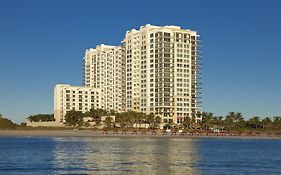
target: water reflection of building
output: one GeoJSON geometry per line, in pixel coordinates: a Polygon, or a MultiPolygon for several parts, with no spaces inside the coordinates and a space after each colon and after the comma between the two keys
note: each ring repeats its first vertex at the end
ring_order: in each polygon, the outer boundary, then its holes
{"type": "Polygon", "coordinates": [[[56,158],[56,166],[60,172],[67,173],[80,173],[93,174],[97,173],[106,174],[200,174],[196,168],[196,164],[197,158],[195,140],[184,138],[120,138],[116,137],[114,138],[66,138],[61,140],[57,140],[57,144],[55,152],[56,158]]]}
{"type": "Polygon", "coordinates": [[[151,139],[151,145],[155,145],[151,148],[150,152],[151,154],[150,158],[155,165],[151,166],[151,170],[156,169],[157,173],[164,174],[199,174],[198,170],[196,168],[196,161],[197,159],[196,148],[194,140],[190,139],[182,138],[170,138],[168,139],[151,139]]]}
{"type": "Polygon", "coordinates": [[[56,171],[55,174],[74,174],[72,173],[78,174],[85,173],[85,168],[84,170],[85,164],[86,164],[85,159],[87,152],[86,150],[87,146],[84,140],[84,138],[64,137],[62,138],[54,138],[55,143],[54,156],[55,158],[53,163],[56,171]]]}

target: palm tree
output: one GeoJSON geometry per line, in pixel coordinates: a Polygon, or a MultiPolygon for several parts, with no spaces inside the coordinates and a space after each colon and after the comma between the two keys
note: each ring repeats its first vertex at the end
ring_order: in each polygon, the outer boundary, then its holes
{"type": "Polygon", "coordinates": [[[281,116],[274,116],[273,119],[273,124],[275,129],[280,129],[281,127],[281,116]]]}
{"type": "Polygon", "coordinates": [[[109,112],[110,115],[115,115],[117,112],[115,110],[111,109],[109,112]]]}
{"type": "Polygon", "coordinates": [[[213,121],[213,113],[207,112],[203,112],[202,115],[202,126],[204,130],[208,130],[211,126],[213,121]]]}
{"type": "Polygon", "coordinates": [[[165,128],[170,129],[172,128],[174,124],[173,121],[174,120],[169,120],[168,123],[165,124],[165,128]]]}
{"type": "Polygon", "coordinates": [[[162,121],[161,117],[160,116],[156,116],[155,119],[155,123],[154,124],[155,128],[158,128],[162,121]]]}
{"type": "Polygon", "coordinates": [[[128,115],[129,115],[130,118],[128,119],[132,122],[129,123],[133,126],[134,125],[136,125],[136,128],[139,123],[139,127],[143,122],[143,116],[144,114],[140,112],[133,111],[129,111],[128,115]]]}
{"type": "Polygon", "coordinates": [[[256,116],[253,117],[248,120],[248,122],[250,126],[250,127],[257,128],[261,125],[260,117],[256,116]]]}
{"type": "Polygon", "coordinates": [[[265,118],[261,121],[263,128],[272,128],[272,124],[273,122],[271,118],[267,117],[265,118]]]}
{"type": "Polygon", "coordinates": [[[112,126],[113,122],[113,118],[108,116],[107,116],[104,121],[104,123],[108,129],[109,128],[112,126]]]}
{"type": "Polygon", "coordinates": [[[191,126],[191,122],[192,122],[190,117],[186,117],[184,118],[182,123],[184,127],[189,129],[191,126]]]}
{"type": "Polygon", "coordinates": [[[245,121],[241,113],[239,112],[237,113],[235,113],[234,120],[234,126],[237,130],[239,128],[244,128],[245,126],[245,121]]]}
{"type": "Polygon", "coordinates": [[[226,128],[229,130],[233,129],[234,125],[235,116],[235,112],[228,112],[230,113],[226,116],[225,121],[226,128]]]}
{"type": "Polygon", "coordinates": [[[69,110],[65,116],[65,121],[67,125],[72,126],[82,126],[84,123],[83,119],[84,115],[81,111],[79,111],[71,110],[70,112],[69,110]]]}
{"type": "Polygon", "coordinates": [[[144,113],[140,112],[138,112],[135,118],[136,118],[136,126],[138,123],[140,128],[141,126],[141,125],[145,123],[145,121],[146,115],[144,113]]]}
{"type": "Polygon", "coordinates": [[[116,116],[115,120],[116,124],[118,124],[121,128],[125,128],[126,126],[126,117],[125,113],[117,113],[116,116]]]}
{"type": "Polygon", "coordinates": [[[223,117],[221,116],[216,116],[214,117],[213,118],[213,122],[214,126],[219,127],[219,128],[223,127],[223,117]]]}
{"type": "Polygon", "coordinates": [[[224,122],[227,129],[229,130],[241,128],[245,127],[245,121],[241,113],[240,112],[234,113],[236,112],[229,112],[229,113],[225,118],[224,122]]]}
{"type": "Polygon", "coordinates": [[[94,118],[92,119],[96,122],[100,122],[101,120],[101,116],[107,116],[107,111],[102,109],[96,109],[92,108],[92,109],[89,110],[91,111],[85,112],[84,116],[87,117],[89,117],[94,118]]]}
{"type": "Polygon", "coordinates": [[[146,117],[146,122],[149,126],[151,129],[153,127],[154,119],[154,114],[148,114],[146,117]]]}

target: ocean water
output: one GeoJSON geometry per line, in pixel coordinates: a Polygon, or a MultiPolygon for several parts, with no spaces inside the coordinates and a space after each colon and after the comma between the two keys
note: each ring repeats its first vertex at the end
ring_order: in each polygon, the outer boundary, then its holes
{"type": "Polygon", "coordinates": [[[120,138],[116,137],[108,138],[69,137],[0,137],[0,175],[26,175],[57,174],[140,174],[157,174],[161,175],[170,174],[205,174],[209,175],[259,174],[281,174],[281,140],[262,140],[230,139],[199,139],[177,138],[120,138]]]}

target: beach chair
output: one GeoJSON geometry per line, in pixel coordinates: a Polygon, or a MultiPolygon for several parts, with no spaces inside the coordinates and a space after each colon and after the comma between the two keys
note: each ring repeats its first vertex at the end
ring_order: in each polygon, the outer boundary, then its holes
{"type": "Polygon", "coordinates": [[[122,130],[122,135],[126,135],[127,131],[126,130],[122,130]]]}
{"type": "Polygon", "coordinates": [[[119,134],[118,133],[118,130],[114,130],[113,133],[115,135],[119,134]]]}
{"type": "Polygon", "coordinates": [[[157,132],[153,130],[151,133],[151,135],[158,135],[155,133],[157,132]]]}
{"type": "Polygon", "coordinates": [[[108,131],[107,130],[103,130],[102,134],[105,135],[103,134],[108,134],[108,131]]]}

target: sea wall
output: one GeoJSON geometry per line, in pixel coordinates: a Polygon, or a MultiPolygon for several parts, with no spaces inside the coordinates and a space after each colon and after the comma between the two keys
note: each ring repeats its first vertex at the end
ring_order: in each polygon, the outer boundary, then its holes
{"type": "Polygon", "coordinates": [[[53,121],[45,122],[35,122],[27,121],[27,126],[36,127],[63,127],[63,124],[53,121]]]}

